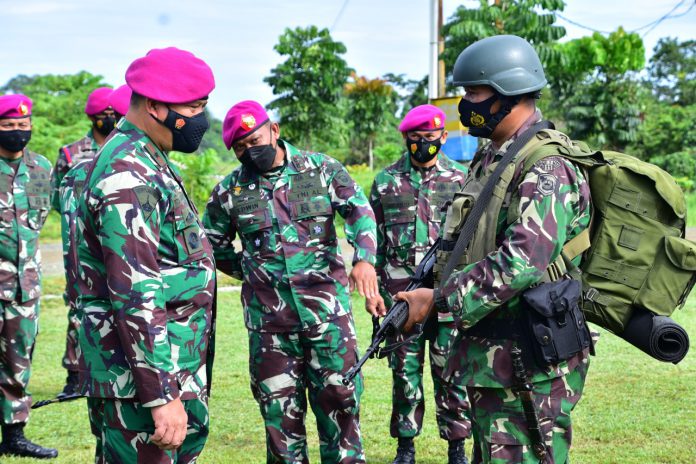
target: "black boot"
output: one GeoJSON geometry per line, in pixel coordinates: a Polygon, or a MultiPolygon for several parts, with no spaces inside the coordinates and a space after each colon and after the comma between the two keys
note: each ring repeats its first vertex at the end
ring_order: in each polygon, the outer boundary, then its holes
{"type": "Polygon", "coordinates": [[[5,455],[36,458],[37,459],[45,459],[56,458],[59,452],[55,449],[42,447],[29,441],[24,435],[23,430],[25,424],[2,425],[2,442],[0,445],[0,456],[5,455]]]}
{"type": "Polygon", "coordinates": [[[453,440],[449,441],[448,458],[448,464],[469,464],[465,454],[464,445],[464,439],[460,439],[458,440],[453,440]]]}
{"type": "Polygon", "coordinates": [[[399,437],[398,442],[397,453],[392,463],[393,464],[416,464],[415,455],[415,448],[413,438],[409,437],[407,438],[399,437]]]}
{"type": "Polygon", "coordinates": [[[79,379],[78,372],[74,371],[68,371],[68,376],[66,379],[66,384],[64,387],[62,392],[57,395],[58,398],[62,398],[70,396],[77,394],[79,379]]]}

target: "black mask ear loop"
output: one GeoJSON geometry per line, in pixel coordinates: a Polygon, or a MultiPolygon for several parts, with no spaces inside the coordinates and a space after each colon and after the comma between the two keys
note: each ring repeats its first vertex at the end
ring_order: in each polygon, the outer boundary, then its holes
{"type": "Polygon", "coordinates": [[[492,133],[500,122],[509,114],[514,106],[520,102],[521,98],[519,95],[515,96],[505,96],[498,93],[498,99],[501,103],[501,107],[498,112],[492,115],[488,122],[483,126],[488,129],[492,135],[492,133]]]}

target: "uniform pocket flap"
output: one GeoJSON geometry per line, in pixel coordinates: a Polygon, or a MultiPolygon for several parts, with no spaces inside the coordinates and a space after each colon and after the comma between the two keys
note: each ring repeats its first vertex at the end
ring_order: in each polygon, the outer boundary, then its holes
{"type": "Polygon", "coordinates": [[[384,217],[385,225],[401,224],[406,223],[414,222],[416,214],[415,208],[413,209],[395,210],[389,211],[384,211],[384,217]]]}
{"type": "Polygon", "coordinates": [[[237,218],[239,231],[243,234],[247,234],[271,227],[272,223],[267,209],[264,209],[255,211],[251,214],[241,216],[237,218]]]}
{"type": "Polygon", "coordinates": [[[291,208],[292,218],[297,220],[301,219],[310,218],[317,216],[325,216],[332,215],[333,211],[331,203],[329,199],[324,197],[318,197],[312,199],[294,202],[291,203],[291,208]]]}
{"type": "Polygon", "coordinates": [[[570,310],[578,305],[581,292],[581,283],[576,280],[564,279],[558,281],[546,283],[529,289],[523,293],[523,298],[528,307],[548,318],[549,318],[560,312],[565,312],[570,310]]]}
{"type": "Polygon", "coordinates": [[[686,239],[672,236],[665,237],[665,247],[667,256],[674,265],[682,269],[692,271],[696,271],[696,243],[686,239]]]}

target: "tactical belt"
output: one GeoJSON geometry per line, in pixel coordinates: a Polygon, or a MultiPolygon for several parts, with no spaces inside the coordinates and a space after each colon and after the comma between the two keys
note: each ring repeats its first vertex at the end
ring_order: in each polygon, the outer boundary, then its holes
{"type": "Polygon", "coordinates": [[[511,340],[520,340],[523,335],[524,320],[519,318],[513,319],[505,319],[489,317],[484,317],[473,326],[465,330],[463,335],[467,337],[471,336],[474,337],[511,340]]]}

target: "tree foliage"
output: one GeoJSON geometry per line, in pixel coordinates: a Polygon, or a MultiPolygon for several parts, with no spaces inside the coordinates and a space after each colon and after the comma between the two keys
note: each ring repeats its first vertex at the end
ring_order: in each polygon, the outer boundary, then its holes
{"type": "Polygon", "coordinates": [[[595,145],[623,151],[627,144],[636,141],[638,128],[641,122],[641,103],[644,99],[642,86],[632,72],[641,70],[644,65],[644,49],[642,39],[635,33],[628,33],[620,28],[607,36],[598,33],[566,42],[557,46],[568,62],[565,66],[550,65],[550,69],[557,79],[551,111],[564,119],[571,136],[575,138],[584,139],[595,145]]]}
{"type": "Polygon", "coordinates": [[[336,140],[336,133],[331,130],[339,126],[342,114],[337,110],[343,93],[343,89],[351,70],[342,56],[346,51],[344,44],[333,40],[328,29],[318,29],[315,25],[304,28],[286,29],[273,49],[286,60],[271,70],[271,74],[263,80],[272,87],[274,95],[279,96],[267,106],[279,113],[281,128],[284,135],[290,142],[303,148],[329,145],[336,140]]]}
{"type": "Polygon", "coordinates": [[[0,89],[4,93],[23,93],[33,100],[32,121],[33,125],[32,138],[28,147],[32,150],[46,156],[53,162],[56,158],[58,149],[63,145],[74,141],[85,136],[91,124],[85,115],[84,108],[87,97],[91,91],[98,87],[105,86],[102,76],[94,75],[86,71],[82,71],[72,75],[36,75],[32,76],[20,75],[12,79],[0,89]]]}
{"type": "Polygon", "coordinates": [[[385,126],[388,121],[392,123],[388,129],[393,130],[392,126],[395,121],[396,101],[396,94],[393,88],[383,79],[370,79],[353,73],[349,82],[345,86],[345,93],[349,102],[348,118],[352,123],[353,162],[362,163],[367,158],[370,168],[374,167],[373,156],[373,146],[378,133],[385,130],[385,126]]]}
{"type": "Polygon", "coordinates": [[[661,38],[655,46],[648,70],[650,80],[655,94],[659,100],[682,105],[689,105],[696,104],[696,40],[691,40],[679,42],[674,38],[661,38]]]}
{"type": "Polygon", "coordinates": [[[556,49],[555,45],[558,40],[565,36],[566,32],[564,27],[556,24],[556,11],[563,11],[566,2],[559,0],[497,0],[492,4],[487,0],[480,0],[478,8],[459,7],[443,26],[442,34],[445,41],[445,49],[442,55],[447,70],[451,70],[458,56],[466,47],[483,38],[503,34],[512,34],[525,38],[534,46],[545,68],[553,64],[564,65],[564,55],[556,49]]]}

